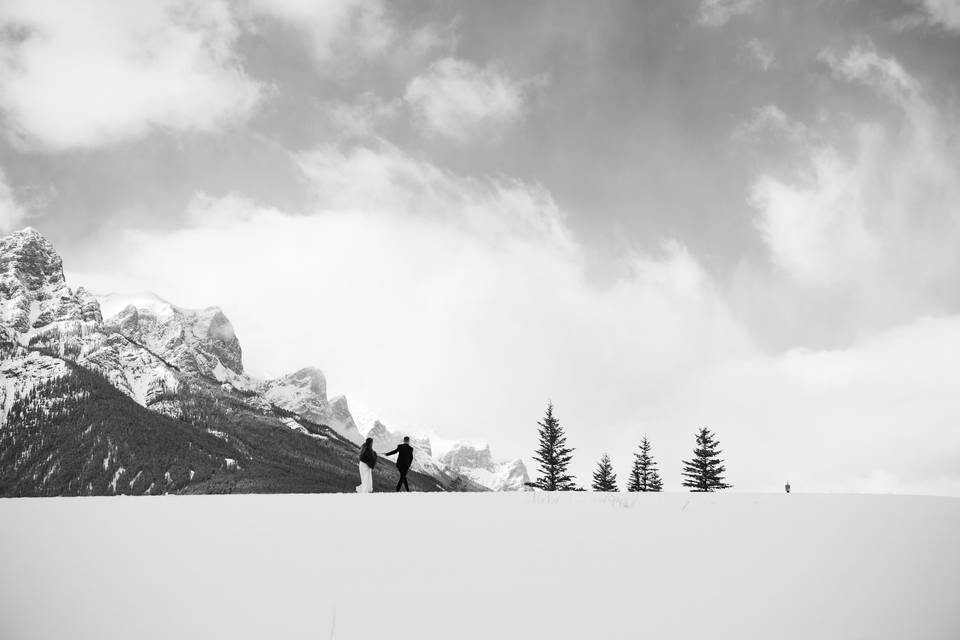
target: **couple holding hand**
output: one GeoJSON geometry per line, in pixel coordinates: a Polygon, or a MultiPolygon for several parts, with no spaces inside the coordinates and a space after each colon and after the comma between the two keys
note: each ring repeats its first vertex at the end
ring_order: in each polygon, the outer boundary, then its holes
{"type": "MultiPolygon", "coordinates": [[[[355,488],[358,493],[373,493],[373,473],[378,457],[373,448],[373,439],[368,437],[360,448],[359,465],[361,484],[355,488]]],[[[396,465],[400,475],[396,487],[397,492],[401,491],[401,486],[406,487],[407,492],[411,491],[407,482],[407,475],[413,460],[413,448],[409,443],[410,437],[404,437],[402,444],[397,445],[395,449],[384,454],[388,456],[398,454],[396,465]]]]}

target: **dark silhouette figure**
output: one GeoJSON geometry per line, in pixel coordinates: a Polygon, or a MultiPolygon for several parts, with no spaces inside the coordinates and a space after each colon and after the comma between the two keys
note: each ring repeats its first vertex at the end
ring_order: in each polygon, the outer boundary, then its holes
{"type": "Polygon", "coordinates": [[[377,454],[373,448],[373,439],[368,437],[360,448],[359,459],[359,468],[361,480],[361,484],[355,489],[359,493],[369,493],[373,492],[373,475],[372,473],[377,461],[377,454]]]}
{"type": "Polygon", "coordinates": [[[413,460],[413,449],[409,442],[409,437],[404,437],[402,445],[401,443],[393,450],[383,454],[387,456],[398,454],[396,465],[400,475],[396,488],[397,493],[401,490],[401,486],[405,487],[408,493],[410,490],[407,481],[407,475],[413,460]]]}
{"type": "Polygon", "coordinates": [[[791,486],[789,482],[788,481],[785,485],[785,490],[789,495],[791,488],[791,486]]]}

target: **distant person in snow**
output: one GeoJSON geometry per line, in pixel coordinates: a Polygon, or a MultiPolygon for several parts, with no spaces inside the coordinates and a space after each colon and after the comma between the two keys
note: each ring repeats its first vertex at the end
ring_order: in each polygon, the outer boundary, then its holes
{"type": "Polygon", "coordinates": [[[361,483],[356,489],[357,493],[373,493],[373,470],[377,461],[377,454],[373,448],[373,439],[368,437],[360,448],[359,461],[359,467],[361,483]]]}
{"type": "Polygon", "coordinates": [[[413,447],[409,444],[410,438],[404,436],[402,445],[401,443],[393,450],[384,454],[386,456],[398,454],[396,465],[400,474],[396,489],[397,493],[401,490],[401,486],[406,487],[407,492],[411,491],[407,482],[407,474],[412,463],[413,459],[413,447]]]}
{"type": "Polygon", "coordinates": [[[791,488],[791,486],[789,482],[788,481],[785,485],[785,490],[789,495],[791,488]]]}

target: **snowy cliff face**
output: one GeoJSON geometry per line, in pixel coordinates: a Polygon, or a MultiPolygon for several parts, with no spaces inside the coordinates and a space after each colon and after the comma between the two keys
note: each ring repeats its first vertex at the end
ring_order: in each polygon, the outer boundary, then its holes
{"type": "Polygon", "coordinates": [[[450,449],[439,456],[439,461],[449,469],[467,477],[477,483],[496,491],[511,491],[522,490],[529,479],[525,465],[521,459],[509,461],[494,461],[488,443],[481,446],[469,443],[461,442],[453,445],[450,449]]]}
{"type": "Polygon", "coordinates": [[[349,408],[346,397],[342,395],[338,395],[330,401],[325,411],[318,414],[320,423],[332,427],[342,435],[357,444],[361,443],[363,439],[356,425],[349,408]]]}
{"type": "Polygon", "coordinates": [[[154,295],[126,296],[113,294],[101,297],[100,304],[106,312],[105,330],[118,332],[133,341],[148,348],[175,366],[183,373],[210,377],[222,381],[234,378],[243,374],[242,351],[231,323],[218,307],[195,310],[178,307],[154,295]],[[125,301],[124,306],[115,313],[110,313],[125,301]]]}
{"type": "Polygon", "coordinates": [[[62,261],[49,241],[35,230],[28,228],[0,239],[0,319],[7,340],[18,345],[31,347],[46,354],[42,357],[35,351],[22,350],[9,352],[4,359],[3,380],[4,405],[46,380],[62,376],[66,369],[53,364],[56,358],[73,360],[103,374],[122,391],[146,407],[151,396],[156,399],[166,385],[175,388],[176,383],[168,366],[147,351],[120,337],[112,337],[103,331],[101,309],[95,297],[81,287],[74,292],[67,285],[63,274],[62,261]]]}
{"type": "Polygon", "coordinates": [[[102,320],[99,306],[93,296],[81,288],[74,292],[66,284],[63,272],[61,259],[47,239],[31,227],[0,239],[0,323],[18,335],[20,342],[26,343],[38,330],[48,326],[70,323],[77,333],[82,333],[84,327],[89,328],[98,324],[102,320]]]}
{"type": "Polygon", "coordinates": [[[440,456],[440,460],[454,468],[469,468],[484,469],[492,471],[494,468],[494,464],[489,445],[485,444],[478,446],[463,442],[459,442],[454,444],[452,448],[440,456]]]}
{"type": "Polygon", "coordinates": [[[178,369],[181,374],[207,377],[246,394],[251,404],[263,408],[273,405],[298,414],[312,422],[330,427],[355,444],[363,442],[345,399],[342,395],[328,401],[325,376],[319,369],[308,367],[277,379],[262,381],[245,374],[242,361],[242,349],[231,323],[217,306],[194,310],[176,306],[151,293],[135,294],[112,294],[101,296],[99,300],[107,318],[104,325],[106,331],[115,332],[144,347],[178,369]]]}
{"type": "Polygon", "coordinates": [[[4,358],[3,381],[5,405],[45,380],[63,376],[65,370],[37,357],[41,351],[45,358],[70,360],[104,375],[111,384],[143,406],[165,413],[175,413],[174,408],[164,401],[164,395],[177,389],[181,376],[204,375],[220,378],[216,373],[225,372],[234,377],[242,376],[241,348],[226,317],[215,307],[194,312],[177,308],[155,297],[141,308],[128,304],[108,322],[104,322],[100,302],[83,288],[71,290],[64,279],[62,260],[48,240],[35,230],[28,228],[0,239],[0,320],[6,340],[31,350],[9,351],[4,358]]]}
{"type": "Polygon", "coordinates": [[[261,383],[258,390],[269,403],[298,414],[310,421],[331,427],[341,435],[359,445],[363,440],[352,415],[345,397],[339,395],[331,401],[326,397],[326,379],[321,370],[314,368],[306,368],[279,378],[261,383]]]}
{"type": "Polygon", "coordinates": [[[244,373],[241,346],[230,321],[217,306],[194,310],[177,306],[151,293],[135,294],[112,294],[100,296],[99,301],[107,317],[104,323],[105,332],[120,334],[174,366],[182,375],[201,376],[221,382],[226,389],[235,389],[247,395],[250,404],[264,410],[273,405],[300,415],[309,421],[330,427],[355,444],[363,442],[344,397],[327,400],[325,375],[317,368],[305,368],[277,379],[261,381],[244,373]]]}
{"type": "Polygon", "coordinates": [[[0,426],[17,399],[27,395],[43,382],[66,375],[68,371],[66,363],[60,359],[42,355],[37,352],[27,352],[21,349],[18,355],[7,353],[0,362],[0,426]]]}

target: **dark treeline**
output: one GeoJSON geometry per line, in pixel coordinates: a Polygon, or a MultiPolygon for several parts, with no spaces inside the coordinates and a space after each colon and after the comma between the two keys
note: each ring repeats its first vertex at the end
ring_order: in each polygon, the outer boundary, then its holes
{"type": "MultiPolygon", "coordinates": [[[[533,458],[538,464],[539,477],[529,485],[547,491],[571,491],[584,490],[576,485],[575,479],[568,471],[575,449],[568,446],[565,432],[554,412],[553,403],[549,402],[543,420],[538,422],[539,445],[533,458]]],[[[682,485],[692,492],[712,492],[733,487],[725,481],[726,468],[720,456],[719,442],[709,429],[702,428],[695,434],[695,445],[691,459],[682,461],[682,485]]],[[[655,459],[652,454],[652,444],[645,434],[639,444],[628,476],[627,492],[660,492],[663,488],[663,482],[655,459]]],[[[616,475],[609,455],[604,452],[592,476],[591,490],[601,492],[619,492],[616,475]]]]}

